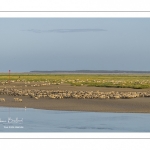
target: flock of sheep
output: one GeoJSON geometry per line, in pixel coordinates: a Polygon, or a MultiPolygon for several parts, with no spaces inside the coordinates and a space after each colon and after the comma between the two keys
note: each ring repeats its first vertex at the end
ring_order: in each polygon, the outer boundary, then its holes
{"type": "MultiPolygon", "coordinates": [[[[33,89],[29,90],[25,89],[20,89],[6,88],[2,88],[4,89],[0,89],[0,95],[10,95],[15,97],[22,96],[27,96],[31,98],[38,99],[43,98],[58,99],[74,98],[77,99],[127,99],[141,97],[150,97],[150,91],[144,92],[117,92],[113,91],[109,92],[93,91],[77,91],[59,90],[45,90],[33,89]]],[[[22,102],[22,99],[16,98],[14,98],[15,102],[22,102]]],[[[2,97],[0,100],[1,102],[4,101],[5,101],[2,97]]]]}
{"type": "MultiPolygon", "coordinates": [[[[43,81],[31,81],[19,80],[13,81],[15,80],[11,80],[10,83],[10,85],[13,85],[13,83],[21,83],[22,85],[22,87],[38,87],[43,86],[58,85],[64,83],[68,82],[64,80],[58,81],[55,80],[50,82],[50,81],[47,80],[43,81]]],[[[7,81],[0,81],[0,85],[1,85],[5,86],[9,84],[9,82],[7,81]]],[[[13,86],[14,88],[17,86],[13,86]]]]}
{"type": "Polygon", "coordinates": [[[143,85],[148,86],[150,84],[150,80],[142,79],[144,80],[137,80],[136,78],[132,80],[115,79],[114,80],[112,79],[96,79],[98,80],[94,79],[64,79],[54,80],[54,79],[50,81],[51,80],[46,79],[43,81],[37,81],[31,80],[33,81],[27,81],[23,79],[21,80],[22,79],[14,80],[10,80],[10,82],[9,83],[6,79],[6,81],[0,81],[0,85],[6,86],[4,85],[10,84],[12,85],[14,83],[22,83],[23,87],[27,87],[29,86],[33,87],[48,86],[53,85],[57,85],[65,83],[68,83],[72,85],[81,85],[79,86],[88,85],[102,85],[102,86],[106,84],[106,85],[109,84],[113,86],[111,87],[114,87],[118,85],[119,87],[119,85],[123,87],[127,87],[127,85],[134,86],[138,85],[139,86],[143,85]]]}
{"type": "MultiPolygon", "coordinates": [[[[10,95],[15,97],[14,100],[16,102],[22,102],[23,100],[19,98],[15,98],[18,96],[27,96],[31,98],[33,98],[37,100],[41,98],[45,98],[46,97],[52,99],[64,99],[68,98],[85,99],[125,99],[141,97],[150,97],[150,91],[147,90],[147,92],[117,92],[113,91],[109,92],[93,91],[77,91],[59,90],[47,90],[33,89],[29,89],[31,90],[24,88],[26,89],[20,88],[22,89],[15,89],[15,86],[11,87],[6,87],[2,86],[4,87],[0,89],[0,95],[10,95]]],[[[61,82],[54,82],[50,83],[49,81],[40,81],[36,83],[33,81],[34,82],[24,81],[19,80],[17,81],[11,81],[11,85],[14,82],[19,82],[24,84],[26,88],[29,85],[33,87],[40,86],[48,86],[51,84],[59,84],[67,82],[65,80],[61,80],[61,82]]],[[[3,85],[5,85],[9,83],[4,81],[0,83],[3,85]]],[[[0,102],[5,102],[5,98],[0,98],[0,102]]],[[[68,80],[68,82],[74,82],[74,80],[68,80]]],[[[81,82],[78,78],[76,81],[77,82],[81,82]]],[[[97,82],[99,81],[94,81],[97,82]]]]}

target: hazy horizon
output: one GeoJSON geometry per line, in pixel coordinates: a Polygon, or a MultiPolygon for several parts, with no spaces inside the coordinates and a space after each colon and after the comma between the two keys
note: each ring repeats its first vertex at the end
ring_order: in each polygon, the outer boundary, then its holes
{"type": "Polygon", "coordinates": [[[0,72],[8,72],[9,69],[13,72],[28,72],[36,70],[43,71],[65,70],[69,71],[80,70],[116,70],[139,71],[150,71],[149,67],[150,59],[148,59],[150,52],[150,44],[149,40],[150,34],[150,18],[0,18],[0,38],[1,42],[0,47],[1,53],[0,57],[0,61],[1,67],[0,72]]]}

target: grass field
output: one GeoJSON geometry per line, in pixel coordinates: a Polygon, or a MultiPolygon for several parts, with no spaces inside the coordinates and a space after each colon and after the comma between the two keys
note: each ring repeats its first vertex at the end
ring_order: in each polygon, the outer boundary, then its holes
{"type": "MultiPolygon", "coordinates": [[[[34,81],[34,82],[38,81],[42,81],[59,84],[63,83],[67,83],[73,86],[81,86],[85,85],[87,86],[106,87],[127,88],[142,89],[146,88],[150,88],[150,75],[146,74],[11,74],[10,76],[10,80],[17,81],[34,81]]],[[[0,74],[0,81],[1,83],[9,80],[9,75],[7,74],[0,74]]]]}

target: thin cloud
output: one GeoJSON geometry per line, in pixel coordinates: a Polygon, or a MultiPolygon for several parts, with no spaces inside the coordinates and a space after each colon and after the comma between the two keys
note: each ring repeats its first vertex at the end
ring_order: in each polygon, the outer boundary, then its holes
{"type": "Polygon", "coordinates": [[[102,29],[60,29],[46,30],[41,30],[33,29],[30,29],[26,30],[21,30],[24,31],[36,33],[71,33],[86,32],[97,32],[106,31],[108,30],[102,29]]]}

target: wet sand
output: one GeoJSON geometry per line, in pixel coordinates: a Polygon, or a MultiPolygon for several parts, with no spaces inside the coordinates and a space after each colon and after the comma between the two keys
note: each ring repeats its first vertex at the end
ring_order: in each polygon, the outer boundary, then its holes
{"type": "MultiPolygon", "coordinates": [[[[40,109],[53,110],[58,110],[77,111],[81,111],[102,112],[121,112],[132,113],[130,112],[137,113],[150,113],[150,98],[143,98],[123,99],[59,99],[41,98],[37,100],[33,98],[29,98],[28,96],[18,96],[16,97],[22,98],[23,102],[15,102],[13,98],[15,96],[1,95],[0,94],[0,98],[4,98],[7,100],[4,102],[0,102],[0,106],[9,107],[20,107],[25,108],[23,107],[40,109]]],[[[147,91],[150,89],[140,89],[110,88],[90,87],[83,86],[79,87],[72,86],[63,84],[65,85],[55,85],[39,87],[23,87],[22,85],[18,85],[14,88],[32,89],[36,89],[63,90],[80,91],[78,90],[89,91],[98,91],[96,90],[103,91],[147,91]]]]}
{"type": "Polygon", "coordinates": [[[3,96],[6,100],[6,102],[0,102],[0,106],[9,107],[20,107],[25,108],[23,107],[40,109],[53,110],[58,110],[77,111],[82,111],[101,112],[123,112],[145,113],[150,113],[150,98],[145,98],[125,99],[101,99],[56,99],[42,98],[37,100],[32,98],[24,97],[19,97],[23,99],[23,102],[16,102],[12,99],[15,97],[11,96],[3,96]]]}

